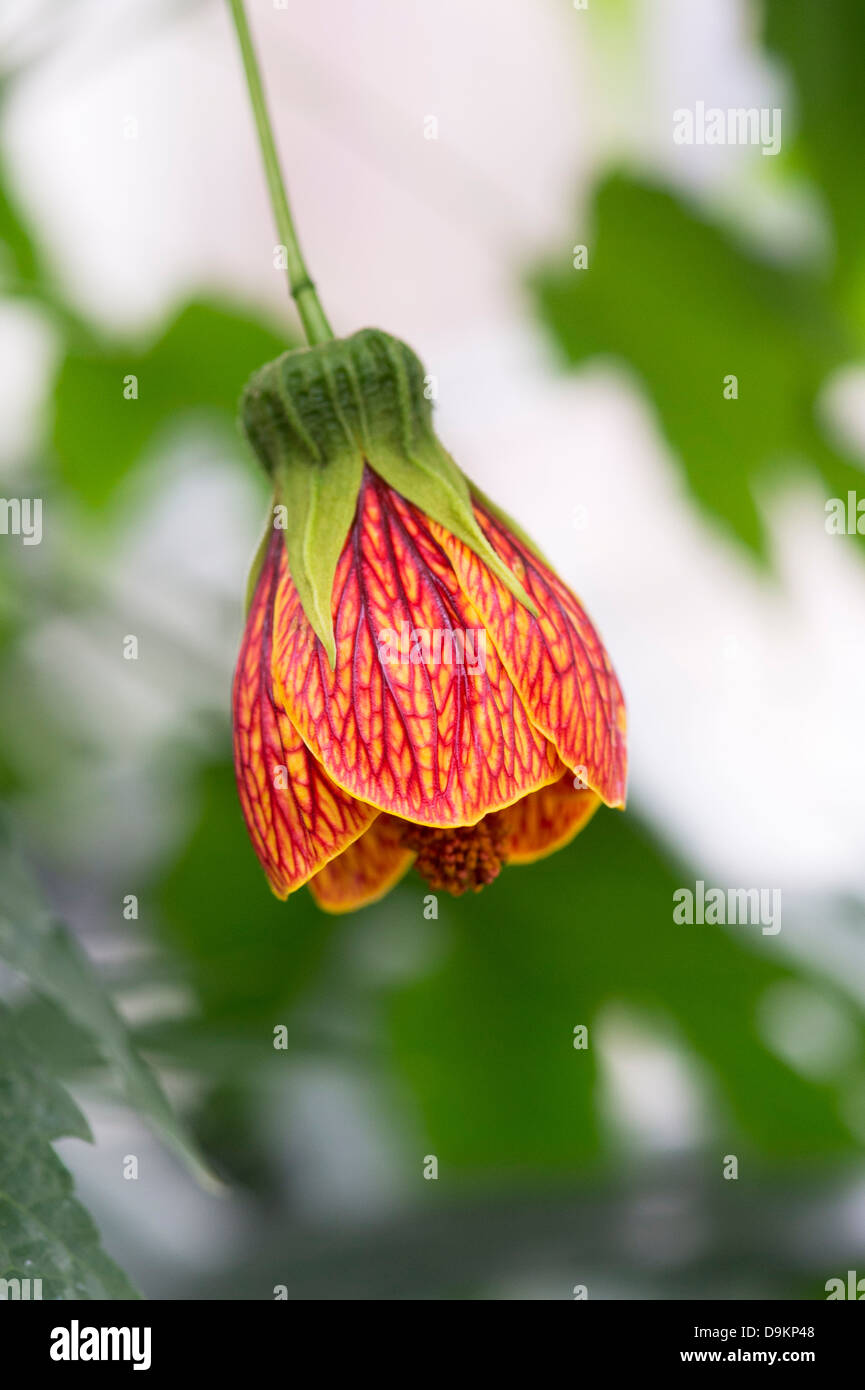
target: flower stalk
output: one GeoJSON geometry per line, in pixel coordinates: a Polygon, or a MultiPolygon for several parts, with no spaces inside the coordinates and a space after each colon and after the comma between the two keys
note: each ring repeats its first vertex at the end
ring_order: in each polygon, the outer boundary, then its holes
{"type": "Polygon", "coordinates": [[[312,346],[332,340],[334,336],[303,257],[280,167],[273,130],[268,110],[260,69],[242,0],[228,0],[237,35],[279,240],[286,250],[286,267],[290,294],[295,301],[308,343],[312,346]]]}

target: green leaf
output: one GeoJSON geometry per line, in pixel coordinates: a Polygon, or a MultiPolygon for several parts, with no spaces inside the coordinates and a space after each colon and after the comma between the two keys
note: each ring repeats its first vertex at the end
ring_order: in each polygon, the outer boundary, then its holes
{"type": "MultiPolygon", "coordinates": [[[[851,463],[836,453],[820,433],[815,402],[830,371],[850,357],[854,347],[832,310],[820,281],[766,261],[665,191],[618,176],[605,181],[597,193],[589,269],[546,269],[533,280],[542,314],[569,361],[576,364],[604,354],[626,362],[646,387],[696,500],[758,555],[765,551],[763,525],[755,499],[756,488],[784,467],[816,465],[834,495],[843,497],[861,476],[851,463]],[[738,399],[725,399],[724,382],[730,374],[738,379],[738,399]]],[[[823,528],[823,509],[814,521],[823,528]]]]}
{"type": "MultiPolygon", "coordinates": [[[[765,991],[781,980],[801,978],[795,967],[760,948],[759,927],[678,926],[672,919],[674,889],[694,881],[693,873],[672,864],[635,818],[602,811],[571,845],[537,864],[508,869],[477,897],[439,898],[439,927],[447,934],[445,956],[437,970],[395,991],[391,1003],[392,1053],[423,1120],[425,1152],[436,1153],[441,1169],[468,1176],[488,1169],[500,1178],[585,1166],[600,1155],[595,1027],[606,1006],[623,1006],[703,1061],[725,1104],[714,1111],[719,1143],[743,1142],[760,1156],[788,1163],[807,1156],[853,1154],[858,1143],[839,1117],[839,1087],[805,1080],[767,1050],[759,1029],[759,1007],[765,991]],[[589,1026],[589,1049],[575,1050],[572,1030],[581,1023],[589,1026]]],[[[400,896],[404,917],[419,919],[423,886],[407,879],[400,896]]]]}
{"type": "Polygon", "coordinates": [[[227,760],[203,770],[198,791],[200,811],[190,837],[153,891],[163,932],[174,949],[184,953],[205,1020],[218,1022],[221,1035],[226,1039],[234,1029],[249,1029],[272,1056],[272,1025],[284,1021],[283,1011],[313,979],[338,927],[337,919],[322,914],[305,891],[294,895],[286,903],[276,899],[269,889],[246,834],[231,763],[227,760]]]}
{"type": "MultiPolygon", "coordinates": [[[[0,1278],[7,1280],[41,1280],[41,1298],[71,1300],[136,1299],[138,1295],[123,1273],[102,1250],[97,1229],[74,1195],[72,1178],[50,1145],[65,1135],[90,1141],[91,1137],[86,1121],[66,1091],[42,1070],[35,1056],[17,1033],[8,1010],[0,1003],[0,1278]]],[[[36,1292],[31,1282],[30,1297],[36,1292]]]]}
{"type": "Polygon", "coordinates": [[[64,1010],[74,1022],[96,1041],[101,1054],[117,1074],[126,1101],[154,1126],[165,1142],[184,1159],[201,1183],[212,1190],[220,1187],[168,1102],[154,1074],[133,1047],[127,1028],[74,936],[43,907],[22,865],[8,823],[0,818],[0,957],[64,1010]]]}
{"type": "Polygon", "coordinates": [[[55,386],[53,440],[61,478],[75,494],[94,510],[106,505],[123,479],[169,428],[176,428],[183,419],[200,418],[223,429],[230,438],[237,439],[236,414],[240,390],[252,371],[285,347],[285,340],[240,309],[205,301],[188,303],[154,343],[92,342],[72,347],[62,363],[55,386]],[[137,380],[137,398],[124,398],[124,385],[133,375],[137,380]]]}
{"type": "Polygon", "coordinates": [[[865,250],[861,233],[865,220],[865,188],[856,168],[865,144],[865,87],[862,80],[862,55],[865,50],[865,9],[860,0],[822,0],[818,6],[811,0],[765,0],[765,40],[769,48],[789,65],[794,81],[795,150],[801,164],[814,179],[825,198],[833,224],[837,279],[841,288],[849,293],[856,310],[860,329],[865,325],[865,250]]]}
{"type": "Polygon", "coordinates": [[[200,813],[188,842],[154,890],[165,935],[186,960],[202,1007],[199,1021],[149,1037],[149,1045],[245,1084],[272,1060],[272,1025],[288,1023],[291,1049],[317,1046],[302,1020],[321,1019],[320,1046],[358,1064],[356,1033],[329,1026],[333,1019],[382,1019],[374,1028],[376,1056],[383,1035],[393,1095],[408,1098],[410,1119],[420,1118],[425,1146],[456,1174],[496,1173],[502,1180],[584,1169],[602,1158],[596,1051],[573,1049],[573,1027],[586,1022],[592,1032],[607,1006],[623,1006],[703,1063],[714,1091],[724,1099],[711,1112],[725,1142],[734,1134],[743,1151],[787,1162],[807,1154],[832,1158],[854,1152],[857,1144],[840,1117],[841,1083],[805,1080],[766,1048],[761,1028],[764,994],[780,982],[806,976],[755,928],[681,927],[672,921],[673,891],[701,875],[674,863],[633,816],[602,811],[572,845],[536,865],[511,868],[481,894],[459,899],[439,896],[440,921],[426,924],[422,914],[426,887],[414,873],[388,899],[347,921],[323,916],[304,890],[282,903],[271,896],[245,836],[231,768],[226,761],[205,771],[200,790],[200,813]],[[393,925],[432,947],[432,964],[395,985],[357,977],[358,942],[374,937],[383,951],[393,925]]]}
{"type": "Polygon", "coordinates": [[[0,164],[0,279],[18,290],[34,286],[40,278],[39,262],[36,249],[14,200],[8,189],[4,168],[0,164]]]}

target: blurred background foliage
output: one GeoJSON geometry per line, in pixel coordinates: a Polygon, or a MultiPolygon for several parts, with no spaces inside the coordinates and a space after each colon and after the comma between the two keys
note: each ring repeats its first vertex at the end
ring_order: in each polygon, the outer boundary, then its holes
{"type": "MultiPolygon", "coordinates": [[[[112,340],[82,320],[57,289],[10,190],[0,183],[2,270],[7,296],[39,307],[58,342],[37,456],[23,460],[63,533],[32,550],[0,545],[1,782],[20,844],[3,852],[32,862],[44,899],[69,920],[95,967],[26,894],[3,893],[0,945],[13,974],[2,1030],[0,1172],[1,1274],[22,1273],[33,1232],[20,1213],[43,1215],[54,1245],[33,1244],[59,1296],[132,1296],[125,1278],[98,1249],[85,1212],[51,1209],[71,1181],[48,1145],[61,1135],[88,1137],[72,1092],[102,1122],[111,1162],[88,1188],[86,1159],[74,1163],[112,1254],[150,1297],[268,1297],[278,1283],[293,1297],[564,1297],[591,1273],[593,1296],[820,1296],[825,1277],[852,1258],[840,1224],[821,1215],[861,1156],[864,1077],[862,1012],[844,984],[773,953],[753,929],[681,929],[670,920],[673,889],[699,877],[637,813],[599,815],[585,835],[546,862],[508,872],[477,899],[441,902],[437,920],[423,916],[424,885],[412,876],[384,902],[344,920],[322,916],[305,891],[282,905],[270,896],[244,833],[230,765],[228,656],[242,622],[240,593],[191,614],[197,640],[165,612],[147,615],[138,670],[115,673],[89,706],[74,682],[76,652],[53,629],[62,616],[116,664],[123,634],[141,629],[111,586],[123,566],[131,512],[145,523],[168,491],[177,440],[240,478],[256,470],[235,429],[234,405],[249,372],[289,344],[285,333],[251,307],[198,295],[144,341],[112,340]],[[651,1054],[660,1049],[702,1099],[697,1140],[642,1147],[612,1114],[598,1040],[623,1034],[651,1054]],[[115,1108],[124,1101],[149,1119],[190,1166],[143,1179],[152,1211],[184,1203],[221,1244],[196,1243],[175,1258],[143,1239],[112,1143],[151,1156],[146,1137],[128,1137],[115,1108]],[[772,1001],[813,999],[845,1021],[847,1049],[823,1069],[782,1057],[763,1025],[772,1001]],[[142,679],[176,713],[169,725],[112,726],[112,682],[142,679]],[[303,1144],[310,1093],[333,1112],[331,1162],[303,1144]],[[107,823],[89,803],[125,804],[129,805],[109,844],[92,843],[107,823]],[[806,1243],[789,1238],[792,1211],[822,1234],[806,1243]],[[194,1174],[208,1169],[226,1185],[194,1196],[194,1174]],[[719,1180],[725,1154],[740,1158],[740,1184],[719,1180]],[[424,1156],[436,1155],[443,1181],[422,1181],[424,1156]],[[574,1028],[586,1024],[593,1046],[574,1049],[574,1028]],[[147,853],[111,853],[141,834],[147,853]],[[134,891],[139,917],[125,920],[120,903],[134,891]],[[121,393],[129,373],[140,381],[134,404],[121,393]]],[[[861,354],[865,324],[860,152],[865,140],[865,13],[856,0],[769,0],[763,41],[786,67],[800,115],[795,144],[781,159],[811,182],[833,234],[834,256],[780,264],[672,187],[626,170],[601,170],[593,199],[591,275],[547,261],[528,275],[537,310],[561,359],[576,370],[591,357],[612,357],[642,381],[697,505],[762,563],[767,555],[756,498],[779,470],[814,470],[841,497],[859,473],[821,426],[817,397],[829,371],[861,354]],[[736,410],[722,399],[717,382],[734,370],[741,384],[736,410]]],[[[210,518],[193,517],[189,547],[206,553],[210,518]]],[[[20,495],[17,473],[3,482],[3,496],[20,495]]]]}

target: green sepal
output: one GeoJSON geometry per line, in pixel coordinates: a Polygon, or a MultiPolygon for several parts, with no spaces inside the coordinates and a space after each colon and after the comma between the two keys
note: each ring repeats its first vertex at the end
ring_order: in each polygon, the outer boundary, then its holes
{"type": "Polygon", "coordinates": [[[243,427],[261,462],[273,479],[276,503],[284,506],[284,533],[290,571],[308,620],[326,649],[332,668],[336,660],[331,608],[335,569],[355,514],[365,462],[396,491],[470,547],[523,605],[536,615],[536,609],[516,577],[488,543],[473,513],[468,481],[435,436],[423,365],[407,345],[376,329],[364,329],[350,337],[286,353],[254,374],[247,386],[241,404],[243,427]]]}
{"type": "Polygon", "coordinates": [[[258,581],[265,559],[272,531],[272,512],[260,541],[256,549],[247,579],[244,611],[247,616],[254,598],[258,581]]]}
{"type": "Polygon", "coordinates": [[[332,598],[336,568],[353,520],[363,472],[362,454],[336,453],[325,468],[285,462],[277,470],[275,477],[277,502],[285,507],[285,538],[291,575],[306,616],[325,649],[331,668],[335,668],[336,654],[332,615],[332,598]]]}

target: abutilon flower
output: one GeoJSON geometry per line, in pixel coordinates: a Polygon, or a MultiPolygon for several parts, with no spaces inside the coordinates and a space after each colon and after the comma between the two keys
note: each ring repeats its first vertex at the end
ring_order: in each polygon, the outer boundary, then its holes
{"type": "Polygon", "coordinates": [[[251,575],[249,611],[234,681],[234,747],[240,799],[252,842],[274,893],[282,899],[305,883],[325,910],[345,912],[382,897],[413,864],[434,889],[459,894],[490,883],[504,864],[525,864],[571,841],[601,803],[623,807],[627,772],[623,697],[607,653],[581,605],[516,526],[470,485],[434,435],[421,364],[408,347],[376,329],[351,336],[284,354],[252,377],[242,403],[244,429],[274,483],[274,513],[251,575]]]}

